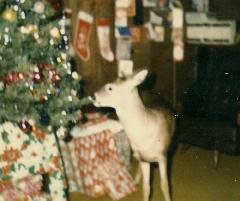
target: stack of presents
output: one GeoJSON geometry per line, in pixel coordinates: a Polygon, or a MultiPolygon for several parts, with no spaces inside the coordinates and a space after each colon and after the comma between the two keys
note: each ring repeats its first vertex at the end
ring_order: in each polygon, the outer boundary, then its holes
{"type": "Polygon", "coordinates": [[[65,165],[68,177],[70,192],[74,192],[79,191],[92,197],[96,197],[107,194],[114,200],[120,199],[132,192],[135,191],[135,185],[129,172],[130,168],[130,147],[128,141],[121,125],[118,121],[110,119],[97,113],[88,115],[88,121],[79,127],[74,127],[71,133],[73,138],[68,144],[61,141],[61,148],[65,161],[65,165]]]}
{"type": "Polygon", "coordinates": [[[61,201],[67,200],[67,192],[80,192],[92,197],[98,197],[106,194],[115,200],[120,199],[136,190],[135,184],[130,174],[130,149],[127,138],[121,125],[117,120],[113,120],[99,113],[88,113],[86,122],[74,127],[71,131],[71,139],[67,142],[60,138],[56,142],[56,138],[54,134],[47,134],[33,127],[32,131],[26,134],[17,125],[7,122],[0,126],[0,179],[0,201],[31,201],[44,201],[48,200],[61,201]]]}

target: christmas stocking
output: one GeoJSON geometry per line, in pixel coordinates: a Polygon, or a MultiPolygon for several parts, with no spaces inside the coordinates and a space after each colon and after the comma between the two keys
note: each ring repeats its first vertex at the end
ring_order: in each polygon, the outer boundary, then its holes
{"type": "Polygon", "coordinates": [[[76,30],[74,44],[74,48],[76,52],[80,57],[82,60],[86,61],[90,58],[89,41],[90,34],[91,30],[91,26],[93,21],[93,17],[92,16],[85,12],[80,11],[78,14],[78,17],[76,30]]]}
{"type": "Polygon", "coordinates": [[[108,61],[112,61],[114,60],[114,56],[112,51],[110,47],[110,35],[109,20],[105,19],[101,19],[97,20],[97,32],[99,44],[101,56],[108,61]]]}

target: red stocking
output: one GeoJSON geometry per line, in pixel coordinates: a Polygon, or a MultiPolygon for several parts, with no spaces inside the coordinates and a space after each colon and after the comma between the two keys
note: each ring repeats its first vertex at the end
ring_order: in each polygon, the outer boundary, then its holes
{"type": "Polygon", "coordinates": [[[91,26],[93,21],[93,17],[87,13],[85,12],[80,11],[78,14],[78,17],[76,30],[74,44],[74,48],[76,52],[80,57],[81,59],[85,61],[89,60],[90,56],[89,43],[89,39],[91,31],[91,26]]]}

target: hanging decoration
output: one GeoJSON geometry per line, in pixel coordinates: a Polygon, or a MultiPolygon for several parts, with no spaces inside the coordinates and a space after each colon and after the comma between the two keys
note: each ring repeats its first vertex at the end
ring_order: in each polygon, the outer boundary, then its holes
{"type": "Polygon", "coordinates": [[[192,8],[194,11],[201,12],[208,12],[209,10],[209,0],[192,0],[192,8]]]}
{"type": "Polygon", "coordinates": [[[93,17],[89,14],[85,12],[81,11],[79,11],[78,16],[76,28],[74,43],[74,48],[76,52],[83,61],[88,61],[90,57],[89,40],[91,32],[92,23],[93,21],[93,17]]]}
{"type": "Polygon", "coordinates": [[[173,57],[175,62],[183,61],[184,57],[184,51],[183,32],[183,23],[184,19],[183,12],[183,8],[180,2],[178,1],[174,1],[173,5],[172,14],[173,19],[172,26],[172,32],[173,50],[173,57]]]}
{"type": "Polygon", "coordinates": [[[131,39],[132,43],[136,43],[140,42],[141,38],[141,34],[140,29],[139,27],[131,27],[130,29],[131,35],[131,39]]]}
{"type": "Polygon", "coordinates": [[[131,60],[119,60],[118,65],[118,77],[123,78],[132,74],[133,70],[133,61],[131,60]]]}
{"type": "Polygon", "coordinates": [[[116,51],[116,56],[117,60],[129,60],[131,59],[131,55],[132,51],[131,53],[132,48],[131,41],[131,37],[119,37],[121,38],[117,38],[116,51]]]}
{"type": "Polygon", "coordinates": [[[133,62],[131,58],[132,56],[132,40],[130,28],[128,26],[128,16],[135,16],[136,14],[136,0],[117,0],[115,4],[115,26],[116,48],[116,57],[118,64],[118,77],[122,77],[133,72],[133,62]],[[122,66],[125,65],[124,67],[122,66]]]}
{"type": "Polygon", "coordinates": [[[136,0],[129,0],[129,3],[127,11],[128,16],[132,17],[136,15],[136,0]]]}
{"type": "Polygon", "coordinates": [[[143,0],[143,3],[144,7],[156,7],[156,5],[157,1],[155,0],[143,0]]]}
{"type": "Polygon", "coordinates": [[[101,56],[108,61],[110,61],[110,62],[114,60],[114,56],[110,46],[110,24],[108,19],[98,19],[96,23],[97,25],[97,33],[99,45],[101,56]]]}
{"type": "Polygon", "coordinates": [[[126,27],[128,23],[128,5],[129,5],[127,0],[116,0],[115,5],[115,26],[118,27],[126,27]]]}

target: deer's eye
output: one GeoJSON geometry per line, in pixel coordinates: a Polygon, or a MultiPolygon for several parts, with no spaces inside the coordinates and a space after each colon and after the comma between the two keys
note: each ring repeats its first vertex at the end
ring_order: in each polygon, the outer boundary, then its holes
{"type": "Polygon", "coordinates": [[[107,85],[106,88],[107,91],[112,91],[113,89],[111,85],[107,85]]]}

